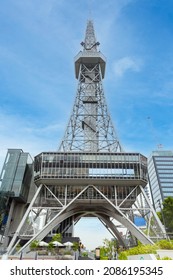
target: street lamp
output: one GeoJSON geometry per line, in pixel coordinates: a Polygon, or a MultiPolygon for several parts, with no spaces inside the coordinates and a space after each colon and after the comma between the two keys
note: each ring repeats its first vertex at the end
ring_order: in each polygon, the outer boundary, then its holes
{"type": "Polygon", "coordinates": [[[100,260],[100,248],[96,248],[95,251],[95,258],[96,260],[100,260]]]}

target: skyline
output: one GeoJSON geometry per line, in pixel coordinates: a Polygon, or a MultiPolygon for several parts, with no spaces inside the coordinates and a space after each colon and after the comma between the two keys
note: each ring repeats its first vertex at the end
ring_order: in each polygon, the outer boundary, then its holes
{"type": "MultiPolygon", "coordinates": [[[[161,0],[107,0],[78,1],[70,0],[32,0],[24,2],[20,0],[7,0],[1,4],[0,19],[0,84],[1,92],[0,115],[0,170],[8,148],[19,148],[30,153],[32,157],[44,151],[56,151],[65,131],[66,126],[69,119],[77,89],[77,83],[74,72],[74,58],[82,48],[79,43],[84,39],[87,19],[92,18],[94,23],[96,37],[100,44],[99,49],[107,59],[105,78],[103,84],[109,111],[121,144],[126,152],[139,152],[147,156],[154,150],[160,148],[167,150],[173,150],[173,127],[172,123],[173,115],[172,107],[173,103],[173,84],[172,80],[173,70],[173,41],[172,37],[173,27],[172,15],[173,11],[173,2],[161,0]]],[[[94,228],[91,222],[90,228],[94,228]]]]}

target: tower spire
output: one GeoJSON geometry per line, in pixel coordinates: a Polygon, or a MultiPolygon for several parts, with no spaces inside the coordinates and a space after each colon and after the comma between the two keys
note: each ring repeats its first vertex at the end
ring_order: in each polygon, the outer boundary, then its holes
{"type": "Polygon", "coordinates": [[[97,51],[97,47],[99,44],[100,43],[96,41],[95,32],[93,24],[93,21],[92,20],[88,20],[87,25],[85,36],[85,40],[81,44],[84,48],[84,52],[85,50],[88,51],[97,51]]]}
{"type": "Polygon", "coordinates": [[[121,151],[121,147],[113,126],[107,107],[102,83],[105,73],[106,59],[102,53],[96,49],[99,44],[96,40],[94,28],[92,20],[88,20],[86,29],[84,42],[82,42],[83,49],[75,58],[75,73],[78,80],[78,85],[76,97],[71,116],[65,132],[64,137],[60,145],[59,151],[74,151],[109,152],[117,152],[121,151]]]}

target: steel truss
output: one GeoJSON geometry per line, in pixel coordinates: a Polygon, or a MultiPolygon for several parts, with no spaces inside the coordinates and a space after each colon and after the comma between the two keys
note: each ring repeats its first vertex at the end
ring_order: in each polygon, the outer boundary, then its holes
{"type": "MultiPolygon", "coordinates": [[[[122,150],[122,149],[115,131],[106,103],[102,82],[102,78],[104,77],[105,61],[104,57],[96,48],[96,44],[93,44],[93,49],[88,42],[88,47],[84,44],[84,51],[79,53],[75,59],[76,75],[78,79],[78,85],[77,92],[72,112],[65,133],[64,137],[60,145],[59,151],[93,151],[97,152],[102,151],[117,152],[122,150]]],[[[87,33],[86,37],[89,37],[87,33]]]]}
{"type": "MultiPolygon", "coordinates": [[[[30,245],[33,240],[41,240],[47,236],[53,229],[57,229],[62,222],[70,217],[74,217],[74,221],[78,221],[83,217],[89,216],[90,217],[98,217],[102,222],[117,239],[121,245],[125,247],[130,246],[120,233],[118,228],[114,222],[116,220],[131,232],[133,236],[134,236],[144,244],[152,244],[155,239],[165,238],[165,231],[150,202],[144,191],[143,187],[139,186],[134,187],[129,196],[133,196],[137,199],[139,192],[145,200],[146,207],[144,208],[126,207],[127,203],[128,197],[124,197],[121,201],[114,196],[108,198],[108,196],[104,194],[104,189],[94,185],[83,186],[80,191],[76,196],[69,198],[67,188],[68,190],[69,186],[65,186],[65,196],[63,200],[58,198],[52,191],[52,186],[44,185],[40,185],[33,199],[24,216],[11,241],[7,250],[8,255],[15,252],[15,248],[22,239],[28,240],[24,246],[20,249],[19,253],[29,251],[30,245]],[[147,235],[140,228],[135,225],[133,219],[135,213],[141,216],[145,219],[147,226],[147,235]],[[44,207],[45,203],[40,204],[40,200],[43,196],[43,193],[47,193],[47,197],[48,201],[50,193],[53,201],[54,199],[53,207],[44,207]],[[44,218],[44,224],[41,229],[35,228],[35,225],[43,214],[44,218]]],[[[114,193],[118,192],[117,186],[114,186],[114,193]]]]}

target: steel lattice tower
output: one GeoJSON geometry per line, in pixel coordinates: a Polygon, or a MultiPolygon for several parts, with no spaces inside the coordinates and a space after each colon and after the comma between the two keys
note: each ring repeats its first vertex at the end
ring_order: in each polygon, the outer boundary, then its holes
{"type": "Polygon", "coordinates": [[[75,101],[68,125],[62,142],[59,151],[85,151],[102,152],[100,151],[116,152],[121,151],[121,147],[113,126],[107,107],[102,82],[103,77],[104,79],[106,60],[101,52],[97,50],[99,43],[96,41],[94,29],[92,21],[88,21],[85,37],[85,41],[81,43],[83,50],[75,58],[75,74],[78,81],[77,95],[75,101]]]}
{"type": "Polygon", "coordinates": [[[78,80],[78,85],[76,97],[71,115],[62,141],[59,148],[58,152],[43,152],[36,156],[34,162],[34,169],[35,173],[34,182],[37,188],[32,200],[14,233],[14,228],[8,228],[8,237],[12,239],[7,249],[8,254],[13,253],[17,244],[23,240],[28,240],[20,250],[26,252],[33,240],[41,240],[55,232],[60,232],[65,235],[71,226],[78,222],[82,217],[97,217],[103,224],[118,240],[121,245],[128,246],[133,239],[128,238],[128,243],[122,236],[114,222],[114,219],[127,228],[131,236],[137,238],[144,244],[153,243],[153,238],[156,239],[165,237],[165,231],[152,206],[145,192],[145,187],[147,183],[147,158],[139,153],[129,153],[123,152],[112,123],[105,100],[102,82],[105,72],[106,59],[98,49],[99,44],[96,40],[94,30],[93,23],[90,19],[87,24],[85,39],[82,43],[83,50],[75,57],[75,73],[78,80]],[[134,223],[134,215],[137,214],[145,219],[148,230],[147,235],[142,232],[134,223]],[[36,227],[39,223],[42,219],[42,228],[36,227]]]}

